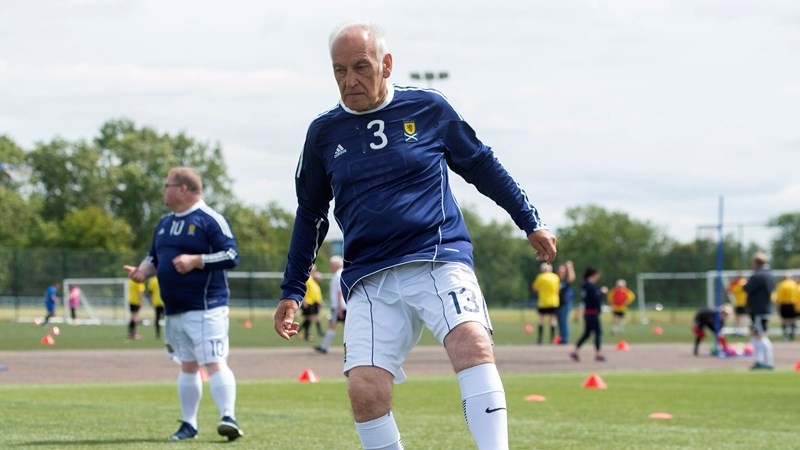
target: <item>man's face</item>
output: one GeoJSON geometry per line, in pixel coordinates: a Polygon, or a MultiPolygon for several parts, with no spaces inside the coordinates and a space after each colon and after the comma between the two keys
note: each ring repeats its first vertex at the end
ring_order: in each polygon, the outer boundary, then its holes
{"type": "Polygon", "coordinates": [[[172,210],[178,205],[180,197],[182,186],[175,181],[171,176],[168,176],[163,186],[163,199],[165,206],[172,210]]]}
{"type": "Polygon", "coordinates": [[[387,96],[387,79],[391,73],[392,65],[391,55],[385,55],[382,61],[378,61],[373,44],[363,30],[352,30],[341,35],[334,43],[331,54],[334,73],[344,105],[355,111],[365,111],[373,109],[381,104],[387,96]]]}

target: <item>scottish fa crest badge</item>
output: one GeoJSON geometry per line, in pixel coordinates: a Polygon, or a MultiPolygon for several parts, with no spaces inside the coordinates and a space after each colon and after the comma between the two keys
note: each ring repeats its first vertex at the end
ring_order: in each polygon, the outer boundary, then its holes
{"type": "Polygon", "coordinates": [[[415,122],[413,121],[404,121],[404,136],[406,142],[417,141],[415,122]]]}

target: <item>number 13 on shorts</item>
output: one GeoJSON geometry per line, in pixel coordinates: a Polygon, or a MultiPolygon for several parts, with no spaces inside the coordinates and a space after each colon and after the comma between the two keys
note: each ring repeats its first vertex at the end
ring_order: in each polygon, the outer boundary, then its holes
{"type": "Polygon", "coordinates": [[[474,293],[463,287],[455,291],[448,292],[448,294],[452,300],[457,314],[461,314],[462,310],[471,313],[479,313],[481,309],[480,304],[476,301],[474,293]]]}

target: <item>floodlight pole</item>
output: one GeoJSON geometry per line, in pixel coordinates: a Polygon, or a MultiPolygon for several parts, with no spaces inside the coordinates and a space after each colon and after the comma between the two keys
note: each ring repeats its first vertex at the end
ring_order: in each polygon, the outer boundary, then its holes
{"type": "Polygon", "coordinates": [[[445,80],[449,78],[449,71],[440,71],[436,72],[432,71],[418,72],[410,72],[410,77],[415,80],[420,80],[425,79],[428,85],[428,88],[432,88],[434,80],[445,80]]]}
{"type": "Polygon", "coordinates": [[[717,229],[718,231],[718,240],[716,270],[716,303],[715,313],[714,346],[714,354],[721,357],[723,349],[719,348],[719,338],[721,334],[721,321],[720,312],[722,304],[722,281],[723,259],[723,238],[724,240],[723,228],[724,196],[719,196],[719,217],[717,229]]]}

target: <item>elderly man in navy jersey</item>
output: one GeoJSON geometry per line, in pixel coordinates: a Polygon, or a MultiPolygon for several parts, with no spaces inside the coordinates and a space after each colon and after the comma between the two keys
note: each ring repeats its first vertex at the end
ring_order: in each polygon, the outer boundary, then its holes
{"type": "Polygon", "coordinates": [[[357,431],[364,449],[399,449],[403,446],[392,412],[392,384],[405,381],[402,365],[426,325],[444,346],[459,380],[464,415],[479,449],[508,449],[506,399],[493,354],[489,315],[473,269],[472,245],[463,218],[450,187],[448,167],[506,210],[528,238],[539,259],[551,263],[556,255],[556,242],[525,193],[442,94],[434,90],[388,85],[394,63],[381,30],[368,23],[349,23],[332,32],[329,43],[333,73],[341,94],[339,103],[316,118],[310,125],[295,176],[298,206],[283,284],[283,296],[275,315],[275,331],[286,340],[298,332],[294,319],[310,269],[328,229],[329,203],[335,198],[334,216],[343,233],[344,268],[340,281],[347,304],[344,337],[346,351],[344,366],[357,431]]]}
{"type": "Polygon", "coordinates": [[[132,280],[139,282],[157,274],[166,315],[165,342],[172,356],[181,362],[181,371],[178,378],[178,390],[182,413],[181,427],[170,439],[177,440],[194,439],[198,432],[197,415],[202,393],[202,381],[199,372],[201,364],[208,371],[210,390],[220,412],[221,419],[217,426],[218,433],[232,441],[244,435],[235,418],[236,382],[234,374],[227,365],[229,347],[228,290],[226,270],[238,266],[239,258],[235,237],[227,220],[202,200],[202,179],[192,168],[178,167],[170,170],[163,188],[164,202],[173,212],[162,219],[156,228],[152,244],[147,256],[138,267],[124,266],[132,280]]]}

